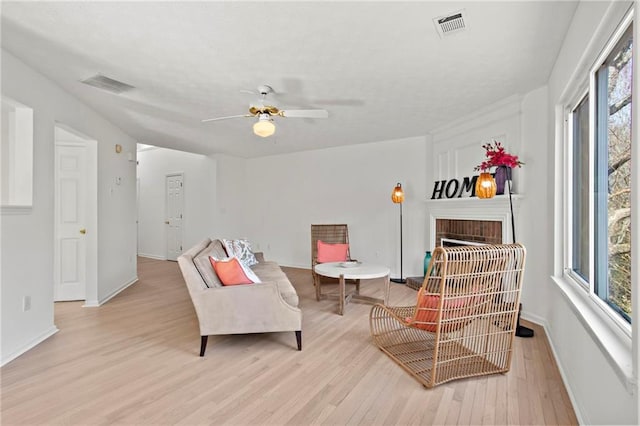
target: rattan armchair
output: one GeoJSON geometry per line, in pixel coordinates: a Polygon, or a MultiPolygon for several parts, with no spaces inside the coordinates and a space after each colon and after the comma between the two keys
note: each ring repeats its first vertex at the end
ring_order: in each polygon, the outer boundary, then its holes
{"type": "MultiPolygon", "coordinates": [[[[315,273],[314,268],[318,263],[317,258],[318,251],[317,246],[318,240],[332,244],[349,244],[348,224],[311,224],[311,268],[314,284],[316,291],[316,298],[318,301],[326,296],[322,294],[321,287],[324,284],[337,284],[337,279],[330,278],[321,276],[315,273]]],[[[359,292],[360,280],[347,280],[345,284],[351,284],[356,286],[356,292],[359,292]]],[[[351,260],[350,249],[347,252],[347,260],[351,260]]]]}
{"type": "Polygon", "coordinates": [[[374,343],[392,359],[427,388],[456,379],[506,372],[510,369],[525,259],[525,248],[519,244],[495,245],[436,248],[414,306],[390,307],[378,304],[373,307],[370,314],[370,328],[374,343]]]}

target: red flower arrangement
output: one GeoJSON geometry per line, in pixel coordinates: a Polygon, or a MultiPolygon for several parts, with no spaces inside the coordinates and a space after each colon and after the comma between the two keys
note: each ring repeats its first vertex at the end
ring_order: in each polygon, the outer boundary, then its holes
{"type": "Polygon", "coordinates": [[[480,170],[484,171],[488,170],[492,167],[505,166],[510,168],[521,167],[524,163],[519,160],[518,156],[506,153],[501,143],[497,141],[493,141],[492,143],[487,143],[482,146],[485,150],[487,159],[473,169],[477,171],[480,170]]]}

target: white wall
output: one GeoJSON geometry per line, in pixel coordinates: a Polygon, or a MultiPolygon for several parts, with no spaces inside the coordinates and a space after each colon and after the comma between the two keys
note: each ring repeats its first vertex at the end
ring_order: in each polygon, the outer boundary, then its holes
{"type": "Polygon", "coordinates": [[[128,162],[125,154],[115,154],[115,143],[122,145],[125,152],[135,152],[135,141],[44,77],[3,49],[2,54],[2,93],[34,110],[34,179],[33,208],[29,214],[2,215],[1,286],[1,359],[3,364],[30,348],[56,331],[53,315],[53,254],[54,128],[56,122],[65,124],[98,141],[98,230],[98,275],[97,304],[106,299],[136,279],[135,246],[135,162],[128,162]],[[22,298],[28,294],[32,299],[31,311],[22,312],[22,298]],[[114,185],[116,175],[122,178],[121,186],[114,185]]]}
{"type": "MultiPolygon", "coordinates": [[[[547,131],[547,87],[543,86],[522,96],[513,96],[486,107],[472,115],[464,117],[434,132],[432,145],[429,150],[430,158],[427,174],[427,198],[433,195],[434,182],[454,178],[461,179],[479,173],[472,169],[485,159],[482,144],[495,140],[502,143],[507,152],[518,156],[526,164],[513,170],[513,192],[522,197],[514,205],[516,241],[522,243],[527,249],[527,266],[522,290],[523,316],[538,322],[544,322],[549,286],[540,286],[539,282],[545,282],[549,274],[548,253],[552,246],[551,225],[548,217],[540,214],[541,210],[551,210],[552,204],[547,192],[548,169],[547,154],[549,141],[547,131]]],[[[429,216],[435,210],[441,213],[449,208],[452,216],[457,215],[461,204],[456,200],[443,199],[426,203],[429,216]]],[[[488,201],[478,199],[476,204],[479,211],[489,211],[488,201]]],[[[511,232],[510,218],[506,224],[505,234],[509,243],[511,232]]],[[[508,203],[505,208],[508,214],[508,203]]]]}
{"type": "MultiPolygon", "coordinates": [[[[253,193],[252,187],[257,183],[247,179],[247,160],[240,158],[222,154],[212,155],[216,162],[216,190],[214,196],[214,205],[213,218],[210,229],[211,235],[217,238],[243,238],[248,236],[247,218],[254,216],[253,210],[262,208],[250,197],[253,193]]],[[[262,180],[263,176],[259,176],[258,181],[262,180]]]]}
{"type": "Polygon", "coordinates": [[[249,204],[246,209],[246,235],[258,250],[264,251],[266,258],[290,266],[310,268],[310,225],[325,223],[348,223],[352,256],[358,260],[379,263],[391,267],[393,276],[400,275],[399,206],[391,202],[391,192],[397,182],[402,182],[406,197],[403,207],[404,244],[403,251],[404,261],[403,276],[422,275],[422,265],[425,249],[425,208],[424,210],[426,141],[425,137],[418,137],[260,158],[247,160],[247,191],[241,195],[249,204]]]}
{"type": "Polygon", "coordinates": [[[166,175],[174,173],[183,173],[184,218],[183,223],[183,250],[187,249],[208,236],[213,229],[214,217],[214,204],[216,189],[216,162],[213,158],[202,155],[162,148],[155,148],[138,152],[139,203],[138,220],[138,255],[161,259],[166,259],[166,192],[165,181],[166,175]]]}
{"type": "MultiPolygon", "coordinates": [[[[538,283],[546,299],[543,315],[556,358],[580,420],[586,424],[638,424],[638,398],[633,389],[607,352],[598,342],[598,338],[605,335],[589,331],[577,310],[560,289],[549,277],[538,283]]],[[[580,2],[549,80],[548,129],[546,159],[550,178],[547,183],[548,193],[555,196],[555,206],[553,210],[546,208],[540,210],[541,214],[554,219],[555,246],[551,246],[545,263],[545,275],[562,275],[563,258],[563,220],[561,207],[565,197],[562,191],[562,133],[555,130],[557,124],[562,129],[562,116],[556,124],[555,109],[574,99],[586,87],[579,84],[584,79],[599,53],[621,19],[630,3],[580,2]],[[558,138],[556,149],[551,148],[556,137],[558,138]]],[[[636,393],[638,374],[636,370],[631,382],[635,381],[636,393]]],[[[631,290],[637,296],[637,286],[631,290]]],[[[638,338],[637,326],[633,337],[638,338]]]]}

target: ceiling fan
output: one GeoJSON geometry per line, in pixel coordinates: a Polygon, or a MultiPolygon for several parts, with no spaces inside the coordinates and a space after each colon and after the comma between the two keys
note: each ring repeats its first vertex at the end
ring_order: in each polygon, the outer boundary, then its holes
{"type": "Polygon", "coordinates": [[[277,116],[288,118],[328,118],[328,111],[321,109],[293,110],[282,110],[272,105],[266,104],[266,99],[267,95],[275,92],[269,85],[262,85],[258,87],[258,93],[261,97],[259,105],[251,105],[248,114],[219,117],[202,120],[203,123],[207,122],[223,120],[244,117],[257,117],[258,121],[253,126],[254,133],[259,136],[266,137],[273,135],[275,132],[275,127],[273,117],[277,116]]]}

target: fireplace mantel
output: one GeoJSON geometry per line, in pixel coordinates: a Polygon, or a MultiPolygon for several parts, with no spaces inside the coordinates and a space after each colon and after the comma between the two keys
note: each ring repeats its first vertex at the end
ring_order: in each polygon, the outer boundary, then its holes
{"type": "MultiPolygon", "coordinates": [[[[484,220],[502,221],[502,241],[506,243],[512,242],[512,237],[511,216],[509,202],[509,194],[496,196],[490,199],[481,199],[473,197],[431,200],[426,201],[427,207],[429,238],[429,247],[435,247],[436,219],[484,220]]],[[[512,197],[514,216],[517,226],[517,221],[520,204],[524,196],[517,194],[513,194],[512,197]]]]}

